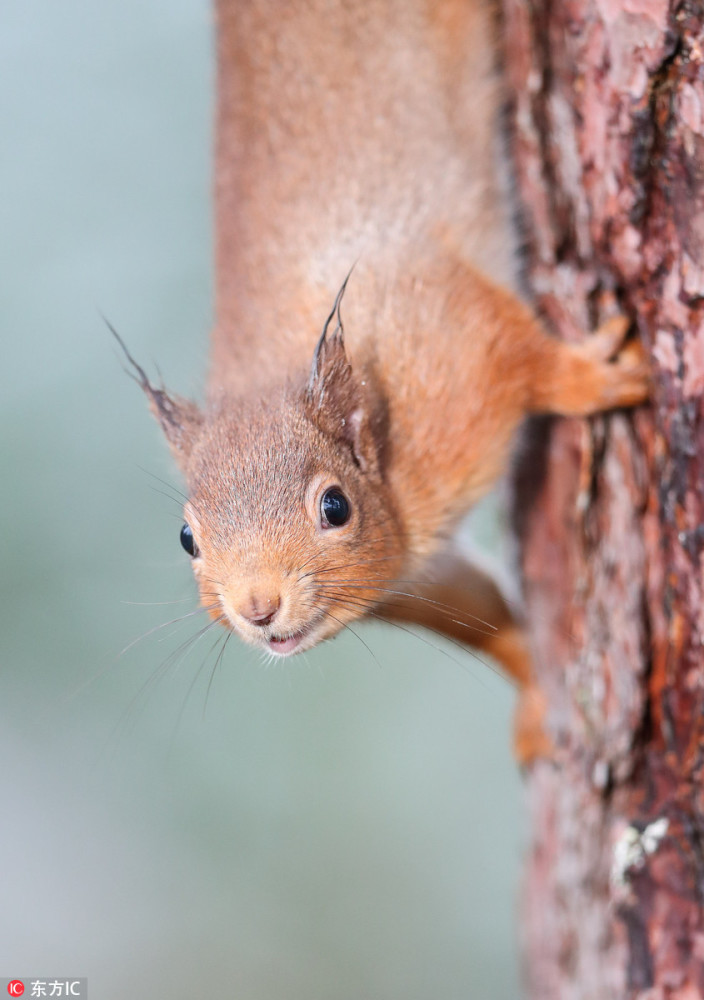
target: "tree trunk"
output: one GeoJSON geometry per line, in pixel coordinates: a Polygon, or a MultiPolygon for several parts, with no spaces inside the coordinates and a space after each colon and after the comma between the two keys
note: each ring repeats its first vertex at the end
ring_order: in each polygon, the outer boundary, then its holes
{"type": "Polygon", "coordinates": [[[634,998],[689,1000],[704,996],[704,233],[704,7],[700,0],[504,0],[505,60],[511,94],[517,183],[527,242],[527,274],[538,308],[561,336],[574,337],[618,307],[632,317],[654,360],[653,409],[587,421],[564,420],[538,428],[523,466],[521,529],[526,593],[539,677],[549,698],[549,727],[556,744],[555,761],[539,763],[526,778],[533,828],[523,900],[528,995],[539,1000],[634,998]]]}

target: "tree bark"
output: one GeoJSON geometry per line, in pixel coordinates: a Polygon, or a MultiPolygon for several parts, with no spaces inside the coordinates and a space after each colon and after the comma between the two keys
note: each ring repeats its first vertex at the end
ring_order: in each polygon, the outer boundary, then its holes
{"type": "Polygon", "coordinates": [[[533,831],[522,904],[528,995],[540,1000],[634,998],[689,1000],[704,996],[704,282],[704,6],[700,0],[504,0],[505,61],[511,96],[517,188],[525,225],[527,274],[538,308],[561,336],[573,338],[618,308],[631,316],[654,361],[653,408],[586,421],[564,420],[540,428],[521,467],[523,567],[538,675],[549,699],[549,728],[556,745],[554,761],[538,763],[527,777],[533,831]]]}

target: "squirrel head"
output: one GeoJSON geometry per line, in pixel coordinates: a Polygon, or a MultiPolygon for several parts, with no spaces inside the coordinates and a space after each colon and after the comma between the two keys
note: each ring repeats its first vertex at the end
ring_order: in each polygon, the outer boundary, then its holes
{"type": "Polygon", "coordinates": [[[186,479],[190,497],[185,506],[181,543],[190,555],[203,606],[217,620],[251,644],[280,656],[308,649],[374,608],[399,573],[403,559],[403,532],[382,469],[384,423],[375,412],[369,385],[355,375],[346,355],[338,298],[314,352],[309,375],[274,388],[265,398],[219,399],[204,410],[151,384],[141,368],[126,354],[186,479]],[[332,335],[328,330],[334,315],[338,322],[332,335]]]}

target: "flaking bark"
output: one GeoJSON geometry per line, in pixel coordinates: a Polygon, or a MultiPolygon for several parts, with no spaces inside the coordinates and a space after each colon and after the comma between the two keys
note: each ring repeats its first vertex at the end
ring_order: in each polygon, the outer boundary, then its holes
{"type": "Polygon", "coordinates": [[[652,409],[591,420],[555,422],[534,435],[527,480],[532,502],[522,511],[523,569],[537,668],[550,702],[549,725],[557,746],[555,763],[540,762],[527,777],[533,831],[522,900],[528,994],[537,1000],[606,1000],[610,998],[688,1000],[704,996],[704,310],[704,7],[702,3],[661,0],[504,0],[505,58],[511,98],[517,188],[525,225],[528,279],[539,309],[558,334],[571,339],[618,307],[632,317],[654,360],[655,385],[652,409]]]}

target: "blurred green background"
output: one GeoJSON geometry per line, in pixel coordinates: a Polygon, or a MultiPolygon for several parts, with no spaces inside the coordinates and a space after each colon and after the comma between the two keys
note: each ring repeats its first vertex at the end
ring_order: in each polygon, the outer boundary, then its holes
{"type": "Polygon", "coordinates": [[[430,637],[365,625],[359,631],[375,656],[350,634],[304,657],[269,667],[233,640],[210,685],[209,639],[176,664],[167,659],[199,626],[199,615],[148,635],[119,655],[134,638],[196,607],[190,568],[179,544],[180,511],[149,473],[181,486],[139,391],[126,376],[98,311],[107,314],[145,366],[157,361],[169,387],[197,397],[203,384],[212,295],[210,176],[213,74],[211,14],[206,0],[4,0],[1,18],[2,362],[2,571],[0,693],[1,977],[86,976],[94,999],[226,996],[252,1000],[440,1000],[516,998],[518,990],[514,911],[519,878],[522,820],[518,777],[510,757],[511,689],[464,652],[430,637]]]}

